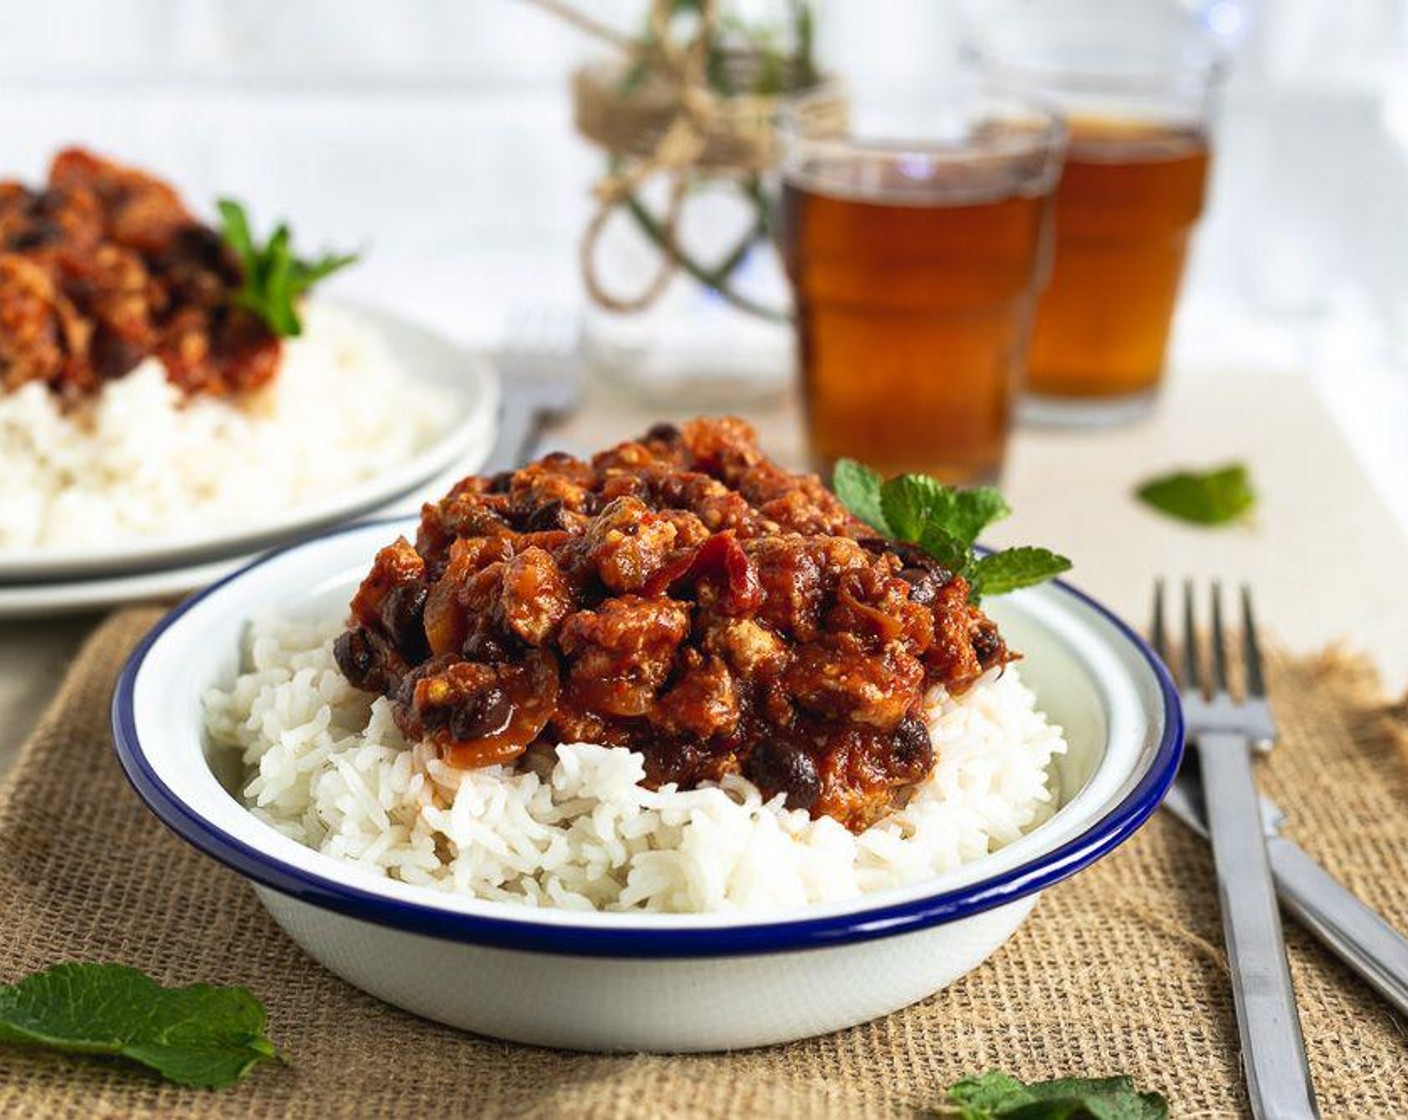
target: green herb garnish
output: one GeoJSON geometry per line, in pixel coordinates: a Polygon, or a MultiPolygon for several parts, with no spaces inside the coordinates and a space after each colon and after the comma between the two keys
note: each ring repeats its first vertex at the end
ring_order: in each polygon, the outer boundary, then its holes
{"type": "Polygon", "coordinates": [[[265,245],[259,247],[254,240],[244,208],[232,199],[220,199],[217,204],[222,221],[221,236],[239,259],[244,273],[244,286],[234,297],[236,302],[260,317],[275,334],[281,337],[296,337],[302,334],[302,325],[297,313],[296,301],[323,278],[359,260],[357,254],[326,254],[311,262],[293,255],[290,232],[286,224],[280,223],[265,245]]]}
{"type": "Polygon", "coordinates": [[[964,1078],[949,1087],[948,1094],[953,1106],[950,1113],[966,1120],[1046,1120],[1164,1120],[1168,1115],[1168,1102],[1160,1093],[1138,1091],[1128,1076],[1101,1078],[1061,1078],[1028,1084],[1002,1071],[990,1071],[979,1076],[964,1078]]]}
{"type": "Polygon", "coordinates": [[[1144,482],[1136,489],[1136,496],[1142,501],[1170,517],[1205,526],[1217,526],[1246,521],[1256,502],[1247,467],[1236,462],[1222,467],[1204,471],[1179,471],[1144,482]]]}
{"type": "Polygon", "coordinates": [[[261,1004],[244,988],[198,985],[165,989],[136,968],[114,964],[64,963],[26,977],[11,986],[0,985],[0,1043],[32,1044],[70,1053],[117,1056],[145,1065],[173,1083],[192,1087],[215,1088],[233,1084],[261,1062],[285,1061],[266,1036],[267,1016],[261,1004]]]}
{"type": "Polygon", "coordinates": [[[987,526],[1012,512],[1000,493],[992,487],[952,488],[927,475],[903,474],[888,480],[856,461],[842,458],[834,467],[833,484],[836,494],[852,514],[885,536],[916,544],[952,573],[964,577],[971,586],[970,598],[976,603],[983,595],[998,595],[1043,582],[1071,568],[1070,560],[1043,548],[1024,546],[978,556],[973,547],[978,536],[987,526]]]}

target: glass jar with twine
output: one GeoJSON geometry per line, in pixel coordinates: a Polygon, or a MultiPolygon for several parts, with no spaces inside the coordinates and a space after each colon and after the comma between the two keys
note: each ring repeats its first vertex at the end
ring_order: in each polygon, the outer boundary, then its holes
{"type": "Polygon", "coordinates": [[[584,329],[584,353],[591,371],[639,395],[688,407],[728,406],[776,394],[786,385],[792,368],[787,288],[775,253],[768,176],[776,158],[773,119],[783,98],[822,85],[813,62],[811,8],[807,0],[784,0],[781,26],[744,22],[715,0],[651,0],[642,34],[626,35],[562,0],[531,0],[612,48],[612,56],[577,68],[571,81],[577,131],[606,154],[606,171],[593,187],[595,206],[580,243],[580,270],[590,303],[584,329]]]}

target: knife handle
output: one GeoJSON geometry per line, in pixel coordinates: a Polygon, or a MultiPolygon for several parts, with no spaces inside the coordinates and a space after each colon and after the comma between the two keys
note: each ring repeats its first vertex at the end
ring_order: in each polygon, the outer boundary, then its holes
{"type": "Polygon", "coordinates": [[[1305,1052],[1253,776],[1251,741],[1246,735],[1206,732],[1196,738],[1236,1012],[1252,1114],[1259,1120],[1308,1120],[1319,1116],[1305,1052]]]}
{"type": "Polygon", "coordinates": [[[1280,895],[1288,910],[1403,1015],[1408,1016],[1408,940],[1328,873],[1318,863],[1290,840],[1278,836],[1267,839],[1267,850],[1280,895]]]}

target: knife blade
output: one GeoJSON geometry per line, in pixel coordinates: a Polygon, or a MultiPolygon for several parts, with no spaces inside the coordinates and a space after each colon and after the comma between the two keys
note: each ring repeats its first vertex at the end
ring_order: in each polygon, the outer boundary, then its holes
{"type": "MultiPolygon", "coordinates": [[[[1287,817],[1277,806],[1262,796],[1259,809],[1267,841],[1267,852],[1278,897],[1285,909],[1403,1015],[1408,1016],[1408,939],[1331,875],[1295,843],[1279,833],[1287,817]]],[[[1198,775],[1185,764],[1164,802],[1166,809],[1205,840],[1208,834],[1198,775]]]]}

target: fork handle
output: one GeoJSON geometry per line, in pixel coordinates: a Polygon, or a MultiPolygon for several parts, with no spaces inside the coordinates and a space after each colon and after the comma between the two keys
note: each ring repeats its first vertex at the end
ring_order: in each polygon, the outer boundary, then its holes
{"type": "Polygon", "coordinates": [[[487,474],[514,469],[522,465],[530,444],[542,426],[543,414],[540,404],[531,394],[510,383],[505,385],[496,442],[481,472],[487,474]]]}
{"type": "Polygon", "coordinates": [[[1298,1120],[1318,1117],[1299,1021],[1254,782],[1251,741],[1247,736],[1206,732],[1197,738],[1210,836],[1212,844],[1245,1073],[1253,1116],[1270,1120],[1298,1120]]]}

